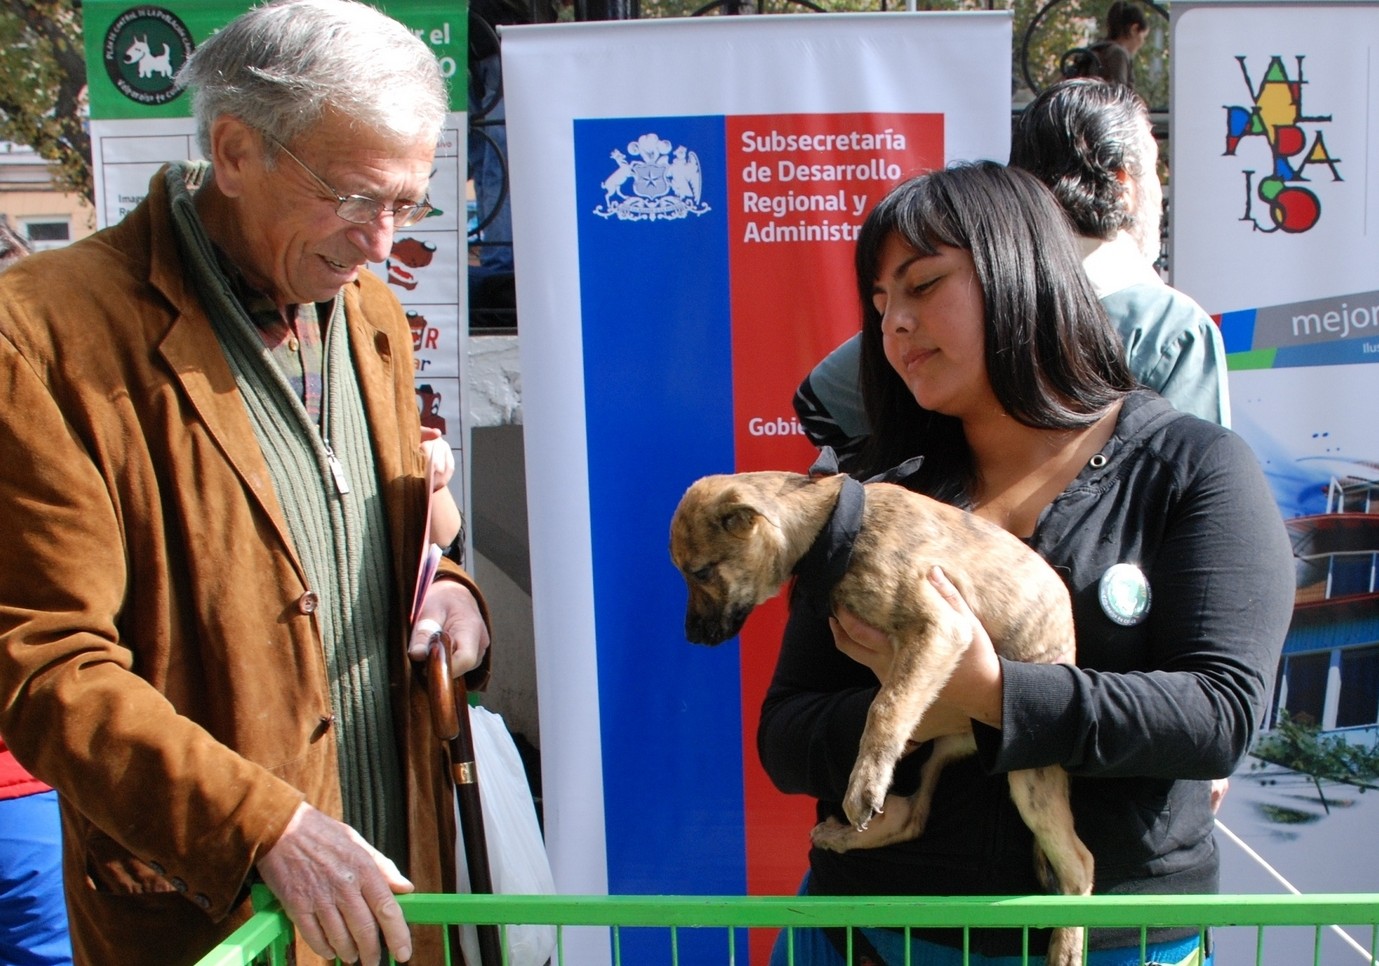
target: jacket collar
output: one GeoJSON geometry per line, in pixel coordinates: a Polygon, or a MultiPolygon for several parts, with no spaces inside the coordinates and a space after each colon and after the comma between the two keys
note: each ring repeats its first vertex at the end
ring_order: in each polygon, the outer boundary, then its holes
{"type": "Polygon", "coordinates": [[[1167,424],[1186,415],[1153,391],[1141,389],[1128,393],[1124,398],[1116,426],[1111,437],[1099,453],[1095,455],[1079,476],[1078,482],[1090,485],[1116,472],[1118,465],[1145,444],[1151,435],[1167,424]]]}

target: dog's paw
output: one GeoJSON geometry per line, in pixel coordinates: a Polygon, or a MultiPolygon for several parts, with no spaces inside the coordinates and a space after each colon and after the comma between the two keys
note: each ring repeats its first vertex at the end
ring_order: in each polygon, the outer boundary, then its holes
{"type": "Polygon", "coordinates": [[[865,831],[875,817],[884,813],[884,806],[889,779],[882,781],[867,781],[855,773],[843,802],[844,811],[855,829],[859,831],[865,831]]]}
{"type": "Polygon", "coordinates": [[[855,840],[858,834],[852,827],[832,817],[814,826],[810,834],[811,842],[814,847],[833,852],[847,852],[858,844],[855,840]]]}

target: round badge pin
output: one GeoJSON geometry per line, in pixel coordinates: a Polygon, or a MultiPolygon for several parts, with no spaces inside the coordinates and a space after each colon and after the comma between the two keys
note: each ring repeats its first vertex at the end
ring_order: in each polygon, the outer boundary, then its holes
{"type": "Polygon", "coordinates": [[[1099,582],[1099,598],[1103,611],[1112,621],[1123,626],[1133,626],[1144,622],[1150,608],[1150,587],[1144,574],[1137,566],[1127,563],[1118,563],[1109,568],[1099,582]]]}

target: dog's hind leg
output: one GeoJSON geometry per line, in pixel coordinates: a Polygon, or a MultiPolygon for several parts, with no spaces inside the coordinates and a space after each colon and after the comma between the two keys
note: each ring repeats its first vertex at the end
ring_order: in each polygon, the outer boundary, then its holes
{"type": "Polygon", "coordinates": [[[930,756],[921,769],[919,786],[911,796],[886,795],[884,806],[863,831],[831,818],[815,827],[811,834],[812,843],[817,847],[838,852],[877,847],[918,838],[924,831],[940,774],[948,763],[975,753],[975,742],[971,734],[948,736],[935,740],[930,756]]]}
{"type": "MultiPolygon", "coordinates": [[[[1076,833],[1070,804],[1068,775],[1060,766],[1049,767],[1012,772],[1008,776],[1012,799],[1036,841],[1036,864],[1046,879],[1050,877],[1055,881],[1045,883],[1065,895],[1091,895],[1094,878],[1094,859],[1076,833]]],[[[1054,929],[1046,961],[1049,966],[1081,966],[1084,931],[1080,926],[1054,929]]]]}
{"type": "Polygon", "coordinates": [[[921,768],[919,787],[909,798],[910,812],[906,838],[917,838],[922,834],[927,822],[940,775],[948,764],[976,753],[975,737],[970,733],[946,736],[935,740],[930,756],[921,768]]]}

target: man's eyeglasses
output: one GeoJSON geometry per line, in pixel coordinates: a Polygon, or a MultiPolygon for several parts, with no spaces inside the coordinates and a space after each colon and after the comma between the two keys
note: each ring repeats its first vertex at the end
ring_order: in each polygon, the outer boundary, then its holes
{"type": "Polygon", "coordinates": [[[386,211],[392,215],[394,228],[404,228],[417,224],[434,209],[427,199],[415,204],[406,203],[387,208],[382,202],[362,195],[342,195],[327,183],[277,139],[265,133],[265,138],[273,143],[307,173],[321,187],[328,197],[333,198],[337,203],[336,214],[344,220],[359,225],[370,224],[386,211]]]}

